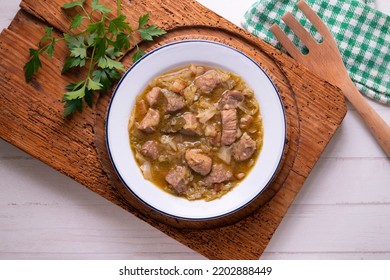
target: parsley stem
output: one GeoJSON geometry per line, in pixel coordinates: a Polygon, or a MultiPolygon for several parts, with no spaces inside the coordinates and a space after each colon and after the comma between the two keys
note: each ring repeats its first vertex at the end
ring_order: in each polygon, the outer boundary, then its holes
{"type": "Polygon", "coordinates": [[[84,6],[81,6],[82,9],[85,14],[90,21],[91,19],[91,18],[87,11],[85,10],[84,6]]]}
{"type": "Polygon", "coordinates": [[[90,65],[88,71],[88,78],[90,77],[93,64],[94,60],[95,52],[96,48],[96,44],[93,48],[90,60],[90,65]]]}
{"type": "Polygon", "coordinates": [[[41,53],[43,51],[47,48],[48,48],[48,45],[50,44],[47,44],[45,45],[39,49],[38,48],[38,53],[41,53]]]}
{"type": "Polygon", "coordinates": [[[119,17],[121,14],[121,0],[117,0],[117,16],[119,17]]]}

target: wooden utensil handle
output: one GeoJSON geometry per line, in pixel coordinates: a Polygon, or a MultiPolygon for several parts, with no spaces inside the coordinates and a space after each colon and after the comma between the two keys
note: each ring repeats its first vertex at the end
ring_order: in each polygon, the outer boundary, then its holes
{"type": "Polygon", "coordinates": [[[348,79],[348,82],[340,85],[340,87],[346,97],[356,109],[371,131],[377,141],[386,153],[389,158],[390,156],[390,127],[372,107],[368,103],[365,99],[360,93],[355,86],[352,81],[348,79]]]}

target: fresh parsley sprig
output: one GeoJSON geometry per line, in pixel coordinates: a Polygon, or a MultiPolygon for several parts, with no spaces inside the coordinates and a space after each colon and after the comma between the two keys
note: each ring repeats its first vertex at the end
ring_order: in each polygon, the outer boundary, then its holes
{"type": "Polygon", "coordinates": [[[88,69],[85,77],[81,80],[66,86],[66,91],[63,96],[62,102],[64,102],[64,116],[66,117],[77,111],[82,111],[84,101],[91,107],[94,92],[104,92],[112,86],[113,82],[119,79],[124,70],[124,66],[118,59],[127,50],[132,46],[136,47],[136,51],[132,57],[134,63],[146,53],[139,47],[135,35],[138,34],[144,40],[152,41],[156,37],[165,34],[166,32],[154,25],[147,25],[149,18],[149,13],[140,16],[138,20],[138,27],[132,28],[127,21],[126,16],[121,13],[121,1],[117,0],[117,17],[112,17],[110,8],[99,3],[99,0],[92,0],[91,4],[92,8],[89,12],[84,8],[85,0],[64,4],[62,8],[66,10],[73,9],[78,12],[73,18],[71,23],[69,29],[79,31],[74,34],[65,33],[62,37],[56,38],[53,34],[53,28],[49,27],[45,27],[45,34],[39,42],[36,49],[29,48],[30,58],[24,67],[26,83],[31,81],[32,77],[42,66],[40,55],[47,55],[50,59],[54,55],[56,42],[64,40],[69,51],[69,55],[66,59],[62,69],[62,74],[74,68],[81,68],[85,67],[88,69]],[[80,28],[85,21],[86,23],[85,27],[82,31],[80,28]]]}

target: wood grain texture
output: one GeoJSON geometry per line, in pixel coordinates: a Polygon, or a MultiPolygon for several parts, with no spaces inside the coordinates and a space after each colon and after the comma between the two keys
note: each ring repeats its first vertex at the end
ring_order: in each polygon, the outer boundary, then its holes
{"type": "MultiPolygon", "coordinates": [[[[253,215],[231,226],[220,227],[216,229],[183,231],[152,220],[140,214],[121,197],[102,166],[102,158],[96,149],[96,121],[104,115],[104,110],[86,109],[84,113],[66,121],[62,119],[62,105],[60,101],[64,86],[73,78],[59,75],[64,56],[58,56],[52,61],[44,61],[44,69],[29,86],[24,83],[22,69],[27,57],[21,57],[17,60],[10,58],[9,53],[27,54],[28,41],[39,39],[43,31],[42,23],[23,12],[19,13],[8,30],[2,32],[0,46],[0,56],[3,60],[0,70],[1,78],[0,97],[1,101],[0,134],[3,139],[17,146],[51,166],[81,183],[100,195],[130,211],[155,227],[191,248],[212,259],[257,259],[264,250],[278,225],[328,142],[344,117],[346,110],[343,98],[336,88],[314,76],[290,58],[248,34],[195,2],[187,1],[176,3],[169,1],[132,1],[123,4],[124,11],[131,19],[144,12],[151,11],[153,22],[170,32],[160,41],[166,40],[168,36],[179,37],[184,34],[203,35],[215,37],[224,34],[226,43],[243,49],[264,68],[281,92],[287,91],[295,98],[283,100],[285,106],[296,106],[299,138],[296,149],[296,157],[291,166],[292,171],[271,200],[253,215]]],[[[63,32],[69,25],[69,17],[64,15],[60,9],[62,1],[23,1],[21,7],[38,18],[43,19],[63,32]]],[[[105,98],[101,98],[97,106],[104,104],[105,98]]],[[[128,56],[123,61],[129,67],[128,56]]],[[[145,48],[152,48],[152,44],[145,44],[145,48]]]]}

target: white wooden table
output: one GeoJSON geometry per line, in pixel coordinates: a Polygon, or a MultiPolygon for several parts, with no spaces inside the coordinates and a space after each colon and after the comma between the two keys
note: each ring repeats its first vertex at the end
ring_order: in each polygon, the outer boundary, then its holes
{"type": "MultiPolygon", "coordinates": [[[[0,259],[205,259],[196,253],[75,182],[0,139],[0,259]]],[[[317,164],[271,241],[261,259],[390,259],[390,163],[360,120],[356,112],[350,106],[346,118],[317,164]]],[[[244,13],[254,0],[198,0],[203,4],[238,25],[244,13]]],[[[0,29],[8,26],[18,9],[19,0],[0,0],[0,29]]],[[[385,120],[390,124],[390,107],[370,102],[385,120]]],[[[386,0],[377,0],[377,8],[390,15],[390,3],[386,0]]]]}

